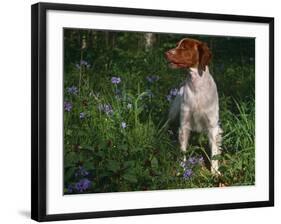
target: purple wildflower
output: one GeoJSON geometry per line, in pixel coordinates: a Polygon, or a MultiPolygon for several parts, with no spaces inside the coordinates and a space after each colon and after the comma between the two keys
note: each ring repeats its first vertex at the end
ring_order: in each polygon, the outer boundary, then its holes
{"type": "Polygon", "coordinates": [[[75,66],[76,68],[80,70],[81,68],[81,66],[86,66],[84,67],[90,68],[90,64],[86,61],[85,60],[81,60],[80,63],[76,63],[75,66]]]}
{"type": "Polygon", "coordinates": [[[179,165],[183,168],[186,169],[186,162],[185,161],[181,161],[179,165]]]}
{"type": "Polygon", "coordinates": [[[75,177],[80,177],[78,176],[82,177],[81,176],[83,177],[89,175],[89,173],[83,166],[79,166],[76,172],[75,173],[75,177]]]}
{"type": "Polygon", "coordinates": [[[121,82],[121,78],[119,77],[112,77],[111,80],[112,83],[115,84],[119,84],[121,82]]]}
{"type": "Polygon", "coordinates": [[[81,119],[84,119],[86,115],[85,112],[81,112],[79,115],[80,120],[81,119]]]}
{"type": "Polygon", "coordinates": [[[169,102],[172,100],[172,96],[171,95],[167,95],[166,98],[169,102]]]}
{"type": "Polygon", "coordinates": [[[153,75],[149,76],[146,77],[146,78],[149,83],[153,83],[159,80],[159,76],[153,75]]]}
{"type": "Polygon", "coordinates": [[[68,193],[72,193],[73,191],[73,187],[70,183],[67,187],[67,191],[68,193]]]}
{"type": "Polygon", "coordinates": [[[112,115],[113,114],[113,110],[110,104],[100,104],[98,108],[100,111],[106,113],[108,115],[112,115]]]}
{"type": "Polygon", "coordinates": [[[183,179],[187,180],[192,176],[193,172],[191,169],[186,169],[184,173],[183,174],[183,179]]]}
{"type": "Polygon", "coordinates": [[[204,160],[202,156],[198,158],[198,164],[202,165],[204,162],[204,160]]]}
{"type": "Polygon", "coordinates": [[[90,182],[87,178],[83,178],[85,179],[82,179],[78,182],[75,184],[75,187],[78,192],[82,192],[88,189],[91,185],[91,180],[90,182]]]}
{"type": "Polygon", "coordinates": [[[170,102],[176,95],[177,97],[178,91],[178,89],[176,88],[174,88],[170,90],[169,95],[166,96],[166,99],[170,102]]]}
{"type": "Polygon", "coordinates": [[[174,88],[170,90],[170,95],[172,96],[176,96],[178,92],[178,89],[176,88],[174,88]]]}
{"type": "Polygon", "coordinates": [[[127,126],[126,122],[121,122],[121,126],[124,130],[127,126]]]}
{"type": "Polygon", "coordinates": [[[81,59],[80,64],[86,66],[88,69],[90,66],[90,65],[87,61],[83,60],[82,61],[81,59]]]}
{"type": "Polygon", "coordinates": [[[83,60],[81,60],[80,63],[82,65],[87,65],[89,63],[87,61],[83,60]]]}
{"type": "Polygon", "coordinates": [[[77,87],[73,86],[69,87],[68,86],[67,91],[68,93],[76,95],[78,92],[78,91],[77,87]]]}
{"type": "Polygon", "coordinates": [[[65,101],[64,104],[64,110],[70,112],[73,106],[72,106],[71,102],[69,102],[65,101]]]}
{"type": "Polygon", "coordinates": [[[196,157],[189,157],[188,162],[192,165],[194,165],[198,162],[196,157]]]}
{"type": "Polygon", "coordinates": [[[106,105],[105,103],[104,108],[104,112],[108,115],[113,113],[113,111],[111,105],[106,105]]]}

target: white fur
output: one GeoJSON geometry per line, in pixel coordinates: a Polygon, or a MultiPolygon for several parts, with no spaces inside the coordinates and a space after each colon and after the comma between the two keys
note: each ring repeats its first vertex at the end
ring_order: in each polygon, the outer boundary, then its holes
{"type": "MultiPolygon", "coordinates": [[[[222,129],[219,126],[219,112],[218,95],[216,85],[212,77],[209,72],[208,66],[206,66],[206,70],[199,74],[198,68],[190,68],[190,72],[187,74],[187,78],[183,85],[180,88],[178,94],[172,104],[169,114],[169,119],[173,120],[179,115],[180,122],[179,133],[179,141],[181,150],[185,153],[188,146],[188,140],[191,131],[202,132],[207,133],[211,150],[211,157],[220,154],[220,146],[222,129]]],[[[212,160],[211,165],[211,169],[213,173],[219,173],[218,170],[219,166],[217,160],[212,160]]]]}

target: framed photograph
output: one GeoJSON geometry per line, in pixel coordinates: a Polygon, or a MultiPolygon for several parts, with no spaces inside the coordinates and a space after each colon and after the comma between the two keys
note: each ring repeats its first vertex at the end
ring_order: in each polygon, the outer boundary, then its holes
{"type": "Polygon", "coordinates": [[[228,209],[274,206],[274,18],[173,11],[45,3],[32,4],[32,202],[31,215],[33,220],[46,221],[106,217],[228,209]]]}

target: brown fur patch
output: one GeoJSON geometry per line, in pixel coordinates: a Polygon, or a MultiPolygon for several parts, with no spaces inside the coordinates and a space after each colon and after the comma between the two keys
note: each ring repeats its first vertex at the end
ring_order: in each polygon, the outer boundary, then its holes
{"type": "Polygon", "coordinates": [[[205,66],[209,64],[212,55],[211,52],[206,43],[201,42],[201,41],[189,38],[185,38],[183,39],[177,43],[177,47],[172,49],[171,49],[165,53],[166,57],[167,60],[171,63],[173,68],[184,68],[197,67],[200,69],[205,70],[205,66]]]}

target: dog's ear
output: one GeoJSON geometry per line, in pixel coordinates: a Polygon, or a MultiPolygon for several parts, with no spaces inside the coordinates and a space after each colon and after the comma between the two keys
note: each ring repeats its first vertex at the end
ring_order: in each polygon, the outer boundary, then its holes
{"type": "Polygon", "coordinates": [[[199,59],[198,66],[199,71],[205,71],[207,64],[208,66],[212,57],[212,54],[209,48],[206,43],[202,42],[200,43],[199,43],[197,47],[199,55],[199,59]]]}

